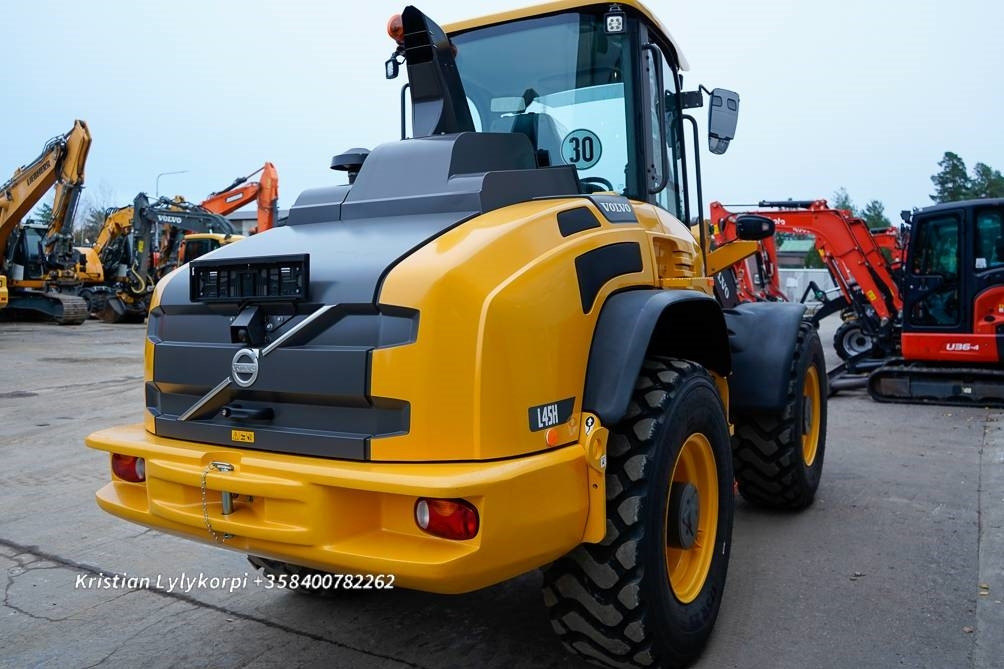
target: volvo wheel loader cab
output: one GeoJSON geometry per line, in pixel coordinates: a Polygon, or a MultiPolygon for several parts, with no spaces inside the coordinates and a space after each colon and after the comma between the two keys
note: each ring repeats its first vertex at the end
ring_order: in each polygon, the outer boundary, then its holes
{"type": "MultiPolygon", "coordinates": [[[[386,73],[406,63],[412,102],[412,138],[353,153],[349,184],[306,191],[292,207],[287,225],[220,249],[161,280],[153,296],[146,345],[146,411],[144,424],[107,429],[88,436],[88,445],[111,454],[112,480],[96,494],[101,508],[134,522],[251,555],[254,564],[302,589],[324,586],[317,572],[393,574],[395,585],[443,593],[466,592],[545,566],[544,597],[554,628],[572,652],[616,666],[678,666],[694,660],[710,635],[723,594],[731,542],[734,477],[753,503],[796,508],[812,502],[825,446],[825,381],[818,338],[802,326],[800,305],[753,304],[726,311],[713,296],[712,275],[756,248],[743,239],[708,252],[705,232],[688,229],[692,209],[686,184],[699,185],[688,108],[703,96],[679,90],[683,59],[668,33],[642,5],[632,0],[614,5],[562,1],[441,27],[410,6],[393,32],[400,40],[386,73]]],[[[732,137],[739,96],[716,88],[710,109],[713,148],[720,153],[732,137]]],[[[753,219],[744,237],[763,237],[773,230],[753,219]]]]}

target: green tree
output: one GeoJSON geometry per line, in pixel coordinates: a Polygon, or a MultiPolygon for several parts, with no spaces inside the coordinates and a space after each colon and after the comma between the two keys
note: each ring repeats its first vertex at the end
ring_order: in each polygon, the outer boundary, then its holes
{"type": "Polygon", "coordinates": [[[88,189],[77,211],[73,225],[73,236],[75,245],[84,246],[92,245],[96,240],[104,223],[106,210],[114,206],[114,191],[107,182],[103,181],[94,189],[88,189]]]}
{"type": "Polygon", "coordinates": [[[818,269],[825,268],[817,248],[814,247],[807,252],[805,258],[804,267],[810,269],[818,269]]]}
{"type": "Polygon", "coordinates": [[[39,205],[33,210],[29,216],[29,218],[37,222],[47,225],[51,223],[53,215],[53,210],[51,204],[46,202],[39,205]]]}
{"type": "Polygon", "coordinates": [[[941,169],[938,173],[932,176],[931,180],[935,188],[935,193],[929,197],[936,203],[950,202],[967,199],[971,196],[972,186],[970,178],[967,173],[965,163],[959,155],[952,152],[946,152],[938,164],[941,169]]]}
{"type": "Polygon", "coordinates": [[[834,192],[831,200],[829,203],[831,208],[851,211],[856,216],[856,209],[847,191],[844,187],[841,187],[834,192]]]}
{"type": "Polygon", "coordinates": [[[103,224],[105,219],[105,210],[94,205],[90,205],[84,210],[83,214],[78,216],[74,226],[73,235],[75,245],[87,246],[91,245],[95,242],[103,224]]]}
{"type": "Polygon", "coordinates": [[[879,200],[871,200],[860,213],[860,217],[864,220],[870,229],[886,228],[892,225],[891,221],[884,215],[884,206],[879,200]]]}
{"type": "Polygon", "coordinates": [[[980,162],[975,164],[970,182],[969,197],[976,198],[997,198],[1004,197],[1004,176],[1000,171],[996,170],[985,164],[980,162]]]}

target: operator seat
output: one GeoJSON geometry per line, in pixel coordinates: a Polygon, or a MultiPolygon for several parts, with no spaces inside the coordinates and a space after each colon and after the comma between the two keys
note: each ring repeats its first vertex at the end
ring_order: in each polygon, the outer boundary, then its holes
{"type": "Polygon", "coordinates": [[[563,136],[556,121],[549,115],[545,113],[528,112],[500,118],[492,124],[492,132],[518,132],[528,136],[536,152],[545,152],[549,166],[565,164],[561,154],[561,147],[563,136]]]}

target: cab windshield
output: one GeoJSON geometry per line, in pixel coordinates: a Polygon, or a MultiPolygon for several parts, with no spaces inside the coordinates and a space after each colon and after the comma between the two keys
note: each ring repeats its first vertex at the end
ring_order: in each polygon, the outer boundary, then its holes
{"type": "Polygon", "coordinates": [[[456,60],[477,130],[491,132],[521,132],[530,137],[540,159],[551,165],[573,165],[585,183],[644,199],[636,175],[635,157],[628,147],[634,146],[626,101],[632,98],[631,81],[632,54],[630,33],[606,34],[602,17],[580,13],[566,13],[469,31],[450,37],[457,48],[456,60]]]}

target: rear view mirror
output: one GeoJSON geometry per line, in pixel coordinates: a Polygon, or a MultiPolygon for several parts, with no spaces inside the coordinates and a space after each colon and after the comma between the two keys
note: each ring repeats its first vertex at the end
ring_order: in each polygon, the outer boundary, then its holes
{"type": "Polygon", "coordinates": [[[775,231],[775,225],[773,220],[763,216],[751,214],[742,214],[737,216],[735,221],[737,236],[740,240],[745,240],[754,241],[764,239],[773,235],[775,231]]]}
{"type": "Polygon", "coordinates": [[[516,96],[510,96],[508,97],[502,97],[492,98],[490,102],[490,110],[494,113],[522,113],[526,111],[526,102],[522,97],[516,96]]]}
{"type": "Polygon", "coordinates": [[[708,131],[709,135],[709,150],[715,154],[723,154],[727,149],[736,132],[738,116],[739,97],[737,93],[726,89],[716,88],[711,93],[709,109],[708,131]]]}

